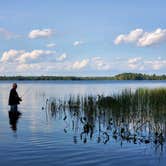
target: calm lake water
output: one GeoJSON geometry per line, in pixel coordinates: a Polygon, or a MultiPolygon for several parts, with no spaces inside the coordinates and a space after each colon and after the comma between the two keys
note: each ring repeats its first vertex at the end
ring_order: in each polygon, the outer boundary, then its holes
{"type": "Polygon", "coordinates": [[[119,93],[126,88],[131,88],[133,91],[140,87],[154,88],[161,87],[166,87],[166,81],[23,81],[18,82],[18,94],[23,97],[23,101],[19,107],[19,111],[23,114],[15,121],[10,121],[8,111],[9,110],[8,101],[8,97],[12,82],[10,81],[0,81],[0,150],[0,165],[4,166],[13,165],[41,165],[69,165],[73,166],[78,165],[99,165],[104,166],[117,165],[130,166],[128,165],[143,166],[165,166],[166,160],[166,144],[164,140],[162,145],[154,143],[150,136],[154,134],[153,130],[162,130],[164,137],[166,136],[166,114],[157,115],[158,119],[156,121],[156,116],[142,114],[138,116],[133,114],[126,113],[122,121],[122,117],[114,112],[88,113],[83,112],[77,113],[70,111],[59,110],[58,112],[54,113],[49,110],[45,110],[47,99],[61,98],[60,99],[66,98],[70,95],[94,95],[99,94],[110,95],[119,93]],[[133,138],[127,141],[119,134],[115,135],[115,127],[117,133],[122,125],[126,127],[126,125],[132,134],[134,126],[137,126],[138,135],[142,138],[133,138]],[[85,121],[92,122],[93,126],[93,132],[88,134],[84,133],[84,125],[85,121]],[[86,116],[86,119],[81,118],[86,116]],[[146,139],[149,138],[150,142],[146,139]]]}

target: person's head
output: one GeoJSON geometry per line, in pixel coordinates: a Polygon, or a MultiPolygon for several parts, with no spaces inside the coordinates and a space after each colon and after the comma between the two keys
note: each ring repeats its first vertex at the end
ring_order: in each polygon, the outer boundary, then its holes
{"type": "Polygon", "coordinates": [[[17,84],[15,83],[13,83],[13,89],[17,89],[17,84]]]}

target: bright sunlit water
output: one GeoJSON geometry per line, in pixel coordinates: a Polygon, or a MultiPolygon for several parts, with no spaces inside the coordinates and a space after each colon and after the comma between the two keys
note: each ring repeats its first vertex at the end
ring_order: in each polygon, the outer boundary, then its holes
{"type": "MultiPolygon", "coordinates": [[[[109,140],[102,134],[107,130],[108,135],[110,131],[106,129],[106,122],[109,117],[103,115],[100,122],[100,126],[98,126],[98,121],[94,121],[95,129],[92,138],[87,135],[81,135],[83,129],[79,118],[73,115],[69,112],[59,112],[55,115],[53,115],[44,109],[46,104],[46,100],[52,98],[65,98],[71,95],[103,94],[107,95],[119,93],[126,88],[130,88],[134,90],[139,87],[155,88],[160,87],[166,87],[166,81],[26,81],[18,82],[18,88],[17,90],[19,94],[23,98],[23,102],[19,106],[19,110],[22,114],[18,120],[14,129],[10,123],[8,113],[9,109],[8,102],[8,97],[12,82],[8,81],[1,81],[0,86],[0,166],[16,165],[21,165],[41,165],[68,165],[72,166],[79,165],[95,165],[108,166],[112,165],[125,166],[129,165],[142,166],[165,166],[166,160],[166,147],[165,143],[161,146],[156,146],[152,143],[148,144],[140,143],[136,143],[124,141],[110,137],[109,140]],[[98,129],[100,127],[102,131],[99,134],[98,129]],[[100,142],[98,139],[99,135],[101,135],[100,142]]],[[[163,128],[166,127],[166,121],[163,121],[166,117],[162,117],[159,123],[163,128]]],[[[145,127],[144,132],[149,132],[145,127]]],[[[153,117],[150,118],[153,122],[153,117]]]]}

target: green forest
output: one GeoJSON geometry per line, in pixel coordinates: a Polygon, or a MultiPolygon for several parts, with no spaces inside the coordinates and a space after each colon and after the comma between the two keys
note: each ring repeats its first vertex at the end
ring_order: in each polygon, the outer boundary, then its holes
{"type": "Polygon", "coordinates": [[[93,76],[85,77],[69,76],[0,76],[0,80],[166,80],[166,75],[157,75],[155,74],[151,75],[139,73],[124,73],[113,76],[93,76]]]}

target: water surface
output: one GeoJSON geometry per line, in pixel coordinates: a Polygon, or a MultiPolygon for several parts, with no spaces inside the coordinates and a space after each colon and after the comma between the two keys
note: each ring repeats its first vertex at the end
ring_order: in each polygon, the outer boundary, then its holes
{"type": "Polygon", "coordinates": [[[139,132],[146,137],[149,132],[153,132],[157,127],[166,133],[165,126],[166,128],[165,114],[161,114],[156,122],[155,116],[138,115],[126,113],[123,117],[123,124],[122,121],[122,115],[116,114],[116,112],[109,112],[107,111],[91,113],[81,112],[81,111],[77,114],[71,111],[59,111],[55,113],[44,109],[46,105],[46,100],[51,98],[65,98],[71,95],[103,94],[107,95],[119,93],[125,88],[130,88],[133,90],[140,87],[154,88],[161,87],[166,87],[166,81],[34,81],[23,81],[18,82],[18,93],[23,97],[23,101],[19,107],[19,111],[23,114],[18,119],[15,126],[10,122],[8,114],[9,106],[7,105],[9,92],[12,82],[8,81],[0,81],[0,145],[1,149],[0,158],[0,165],[28,165],[72,165],[70,166],[79,165],[130,165],[163,166],[166,161],[166,144],[156,146],[153,142],[149,143],[128,141],[124,140],[118,135],[117,139],[111,136],[114,128],[120,127],[123,125],[127,125],[132,133],[133,125],[141,118],[143,123],[149,118],[150,122],[145,124],[141,127],[139,132]],[[84,122],[81,121],[81,117],[87,117],[86,121],[93,123],[94,127],[93,135],[83,133],[84,122]],[[113,122],[112,131],[110,125],[109,127],[110,118],[112,118],[113,122]],[[109,136],[109,140],[106,134],[106,132],[109,136]],[[151,130],[150,125],[153,126],[151,130]]]}

